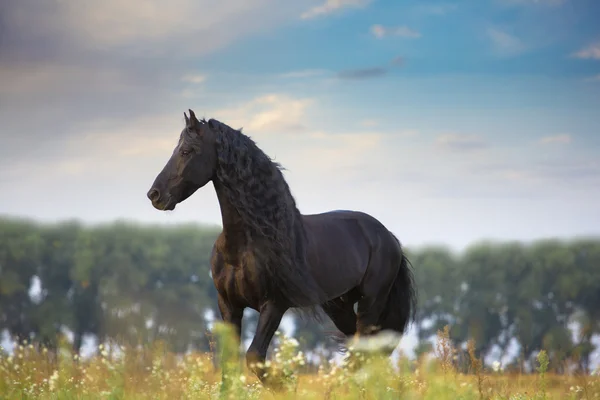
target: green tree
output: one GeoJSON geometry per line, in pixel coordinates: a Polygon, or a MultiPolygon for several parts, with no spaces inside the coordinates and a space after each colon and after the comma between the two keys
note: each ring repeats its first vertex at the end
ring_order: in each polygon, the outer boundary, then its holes
{"type": "Polygon", "coordinates": [[[407,251],[407,255],[411,261],[418,291],[418,305],[415,324],[418,336],[420,341],[426,341],[434,337],[438,330],[442,330],[445,325],[456,326],[456,319],[462,294],[461,278],[459,264],[456,256],[447,249],[440,246],[431,246],[423,248],[418,251],[407,251]]]}
{"type": "Polygon", "coordinates": [[[8,330],[9,334],[21,340],[28,339],[35,330],[33,315],[34,304],[29,294],[29,290],[34,278],[38,273],[40,254],[43,244],[40,234],[40,227],[28,221],[10,219],[3,221],[0,225],[0,326],[8,330]]]}

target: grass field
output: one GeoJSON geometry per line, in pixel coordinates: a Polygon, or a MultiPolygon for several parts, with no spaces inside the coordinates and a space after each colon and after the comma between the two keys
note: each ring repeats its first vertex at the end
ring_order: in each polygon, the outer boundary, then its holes
{"type": "MultiPolygon", "coordinates": [[[[12,356],[0,355],[0,399],[203,399],[220,398],[243,399],[398,399],[600,399],[600,377],[596,375],[557,375],[547,372],[547,358],[543,350],[538,356],[537,374],[513,374],[489,371],[481,367],[481,363],[471,351],[470,373],[458,373],[453,362],[453,350],[441,331],[433,358],[411,361],[401,356],[397,365],[392,365],[389,358],[374,355],[362,356],[355,352],[348,353],[352,356],[343,366],[321,365],[317,372],[305,373],[305,356],[298,350],[295,340],[282,337],[267,365],[270,379],[278,385],[276,390],[268,389],[261,385],[253,375],[247,372],[242,358],[234,351],[223,351],[223,359],[217,363],[210,354],[193,354],[178,356],[163,350],[159,343],[144,349],[123,349],[120,357],[101,347],[100,355],[81,361],[64,346],[55,354],[26,343],[19,344],[12,356]]],[[[226,327],[217,326],[218,348],[231,350],[231,338],[226,327]]]]}

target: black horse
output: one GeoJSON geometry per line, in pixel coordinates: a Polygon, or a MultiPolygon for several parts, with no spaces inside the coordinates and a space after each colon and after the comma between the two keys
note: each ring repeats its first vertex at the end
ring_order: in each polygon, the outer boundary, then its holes
{"type": "Polygon", "coordinates": [[[255,366],[265,361],[270,342],[285,312],[292,308],[308,311],[323,310],[346,337],[370,335],[386,329],[402,334],[415,314],[416,290],[408,261],[397,238],[380,222],[368,214],[352,211],[335,211],[312,215],[301,215],[278,164],[273,162],[248,136],[214,119],[200,121],[190,109],[189,117],[184,114],[186,125],[170,158],[147,194],[156,210],[172,210],[197,190],[212,181],[219,201],[222,217],[223,230],[214,245],[211,257],[212,276],[218,293],[218,305],[224,322],[232,324],[240,338],[243,312],[246,307],[259,311],[259,318],[255,336],[245,356],[251,370],[263,381],[263,370],[255,366]]]}

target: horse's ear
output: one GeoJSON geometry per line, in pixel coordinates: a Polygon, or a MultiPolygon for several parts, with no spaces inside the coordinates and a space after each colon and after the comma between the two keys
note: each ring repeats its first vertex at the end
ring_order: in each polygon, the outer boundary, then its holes
{"type": "Polygon", "coordinates": [[[190,117],[189,116],[189,121],[187,121],[187,125],[191,128],[195,129],[199,128],[200,124],[200,121],[197,119],[193,110],[189,109],[189,113],[190,117]]]}
{"type": "Polygon", "coordinates": [[[184,115],[186,126],[189,126],[190,122],[189,118],[188,117],[184,111],[184,115]]]}

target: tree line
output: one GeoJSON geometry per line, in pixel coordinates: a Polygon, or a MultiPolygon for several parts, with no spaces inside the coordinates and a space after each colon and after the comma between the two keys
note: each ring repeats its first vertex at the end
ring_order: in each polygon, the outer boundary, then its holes
{"type": "MultiPolygon", "coordinates": [[[[137,344],[163,340],[175,352],[208,351],[210,347],[207,310],[219,317],[215,290],[210,273],[210,251],[221,228],[189,224],[174,226],[143,225],[121,222],[91,226],[74,221],[52,224],[44,224],[13,218],[0,218],[0,329],[16,339],[33,340],[54,349],[65,331],[72,332],[74,349],[79,349],[85,336],[93,336],[101,342],[111,339],[137,344]]],[[[516,367],[531,362],[539,350],[546,349],[554,368],[560,371],[563,359],[572,358],[583,371],[589,371],[590,357],[595,350],[593,338],[600,333],[600,238],[582,238],[568,241],[554,239],[540,240],[530,243],[508,242],[478,242],[458,254],[440,245],[407,250],[418,286],[419,302],[415,329],[419,339],[416,353],[421,354],[432,349],[431,340],[447,324],[450,328],[450,338],[457,348],[464,347],[469,339],[474,339],[480,356],[499,360],[512,348],[519,348],[519,353],[513,362],[516,367]],[[572,324],[577,326],[576,335],[572,335],[572,324]]],[[[296,335],[306,350],[329,345],[327,332],[335,329],[327,319],[320,323],[296,319],[296,335]]],[[[244,320],[244,335],[251,338],[255,322],[255,314],[244,320]]]]}

